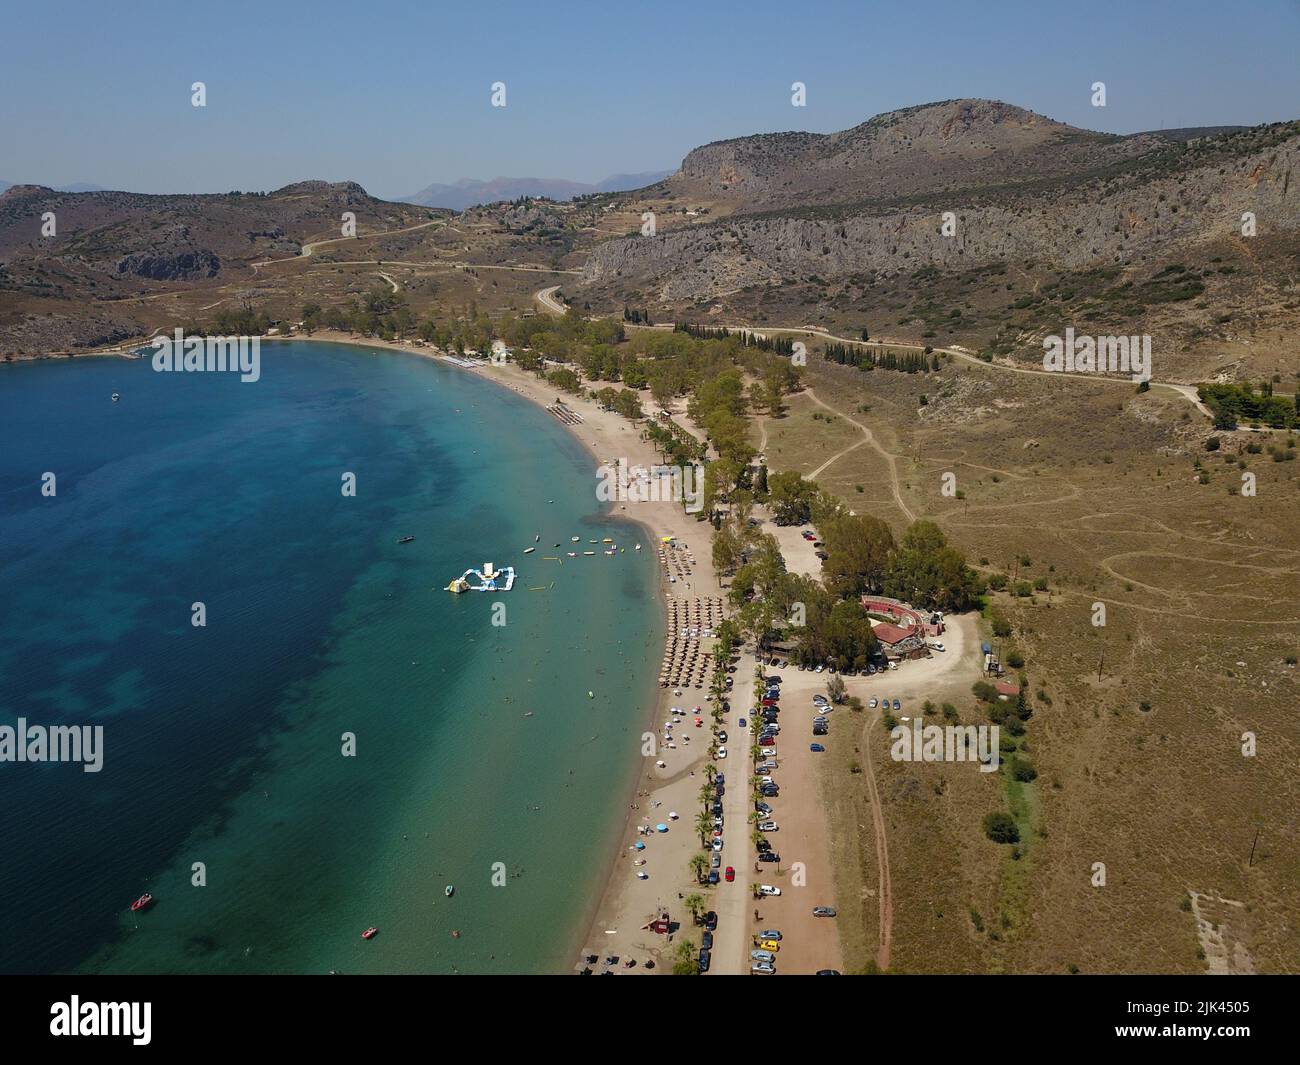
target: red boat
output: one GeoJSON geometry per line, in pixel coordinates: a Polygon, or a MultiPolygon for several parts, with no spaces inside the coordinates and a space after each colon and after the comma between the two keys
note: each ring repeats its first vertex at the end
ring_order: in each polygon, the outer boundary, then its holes
{"type": "Polygon", "coordinates": [[[136,912],[147,909],[153,902],[153,896],[149,893],[145,893],[134,902],[130,906],[131,911],[136,912]]]}
{"type": "Polygon", "coordinates": [[[361,934],[363,939],[370,940],[376,935],[378,931],[377,927],[370,927],[361,934]]]}

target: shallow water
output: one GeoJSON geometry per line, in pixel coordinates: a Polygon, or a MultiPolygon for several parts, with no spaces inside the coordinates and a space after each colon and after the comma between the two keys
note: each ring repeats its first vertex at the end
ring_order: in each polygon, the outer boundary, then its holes
{"type": "Polygon", "coordinates": [[[154,373],[147,360],[100,358],[0,366],[0,721],[103,725],[104,767],[0,763],[0,971],[375,972],[530,972],[568,969],[624,813],[662,638],[652,551],[633,552],[641,530],[602,516],[590,457],[550,416],[505,390],[432,359],[305,341],[264,345],[261,381],[241,384],[235,375],[154,373]],[[521,575],[510,594],[445,593],[447,580],[484,561],[515,565],[521,575]],[[564,559],[570,535],[612,536],[627,553],[564,559]],[[126,906],[147,889],[158,902],[136,916],[126,906]],[[40,495],[43,472],[57,474],[57,496],[40,495]],[[342,473],[356,473],[356,497],[341,495],[342,473]],[[191,625],[193,603],[206,605],[206,626],[191,625]],[[355,757],[343,757],[344,733],[355,735],[355,757]],[[494,605],[505,605],[505,625],[492,625],[494,605]]]}

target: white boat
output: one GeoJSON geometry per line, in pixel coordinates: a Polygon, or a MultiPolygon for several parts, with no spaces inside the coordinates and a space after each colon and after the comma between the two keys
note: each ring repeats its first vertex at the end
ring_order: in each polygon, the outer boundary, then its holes
{"type": "Polygon", "coordinates": [[[444,892],[447,897],[452,897],[455,890],[454,885],[449,884],[444,888],[444,892]]]}
{"type": "Polygon", "coordinates": [[[524,554],[528,554],[532,553],[537,549],[534,547],[529,547],[524,550],[524,554]]]}

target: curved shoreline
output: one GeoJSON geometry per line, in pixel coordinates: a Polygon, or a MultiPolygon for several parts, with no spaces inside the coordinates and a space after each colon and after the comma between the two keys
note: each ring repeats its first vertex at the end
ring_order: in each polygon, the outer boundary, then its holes
{"type": "MultiPolygon", "coordinates": [[[[657,771],[652,757],[641,756],[619,798],[624,813],[611,835],[604,861],[575,928],[577,938],[567,951],[571,962],[561,972],[572,973],[583,949],[644,958],[656,954],[656,972],[669,972],[666,952],[636,942],[649,899],[663,882],[665,890],[654,906],[673,906],[689,883],[688,859],[698,848],[688,817],[683,817],[668,836],[656,836],[654,884],[629,878],[621,863],[628,845],[656,793],[679,792],[705,763],[706,742],[698,744],[698,755],[688,749],[658,752],[669,763],[667,769],[657,771]],[[618,936],[606,935],[606,929],[619,928],[618,936]]],[[[662,636],[666,636],[670,588],[655,552],[663,536],[698,545],[690,590],[693,595],[721,596],[723,591],[713,576],[707,550],[712,540],[712,527],[689,514],[677,502],[642,502],[633,516],[626,505],[607,504],[601,517],[637,525],[642,530],[658,576],[654,583],[662,636]]],[[[631,464],[654,465],[660,460],[652,445],[640,439],[640,427],[612,411],[603,411],[589,399],[564,396],[565,403],[584,418],[578,425],[557,421],[592,459],[593,468],[608,459],[625,458],[631,464]]],[[[266,343],[316,342],[404,353],[438,361],[474,375],[545,409],[555,394],[553,387],[511,364],[466,366],[428,348],[322,330],[310,336],[266,337],[266,343]]],[[[671,688],[658,688],[658,694],[646,693],[643,711],[629,719],[640,727],[633,736],[652,731],[657,714],[666,718],[671,705],[704,703],[707,692],[690,689],[675,698],[671,688]]],[[[74,357],[126,357],[138,344],[70,356],[74,357]]],[[[682,810],[693,813],[697,804],[693,793],[681,801],[682,810]]],[[[646,973],[640,966],[628,972],[646,973]]]]}

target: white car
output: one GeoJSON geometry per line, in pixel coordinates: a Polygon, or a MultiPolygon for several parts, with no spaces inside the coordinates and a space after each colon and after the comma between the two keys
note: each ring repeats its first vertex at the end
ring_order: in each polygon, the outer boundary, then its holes
{"type": "Polygon", "coordinates": [[[946,650],[945,645],[941,642],[936,642],[929,645],[932,649],[940,652],[944,652],[946,650]]]}
{"type": "Polygon", "coordinates": [[[727,758],[727,748],[724,746],[717,749],[716,758],[720,760],[727,758]]]}
{"type": "Polygon", "coordinates": [[[777,764],[773,761],[766,761],[757,766],[757,771],[761,773],[768,772],[777,768],[777,764]]]}
{"type": "Polygon", "coordinates": [[[898,663],[895,661],[890,661],[888,664],[888,668],[891,670],[896,670],[898,667],[898,663]]]}
{"type": "Polygon", "coordinates": [[[759,892],[761,896],[774,897],[779,897],[782,893],[780,888],[764,884],[759,886],[759,892]]]}
{"type": "Polygon", "coordinates": [[[878,701],[876,697],[871,697],[868,702],[868,706],[870,709],[874,709],[878,707],[878,701]]]}
{"type": "Polygon", "coordinates": [[[819,664],[815,667],[814,671],[816,674],[820,674],[824,672],[824,665],[819,664]]]}
{"type": "Polygon", "coordinates": [[[768,832],[773,832],[778,831],[778,826],[776,822],[772,821],[764,821],[759,823],[757,827],[759,831],[768,832]]]}
{"type": "Polygon", "coordinates": [[[723,839],[720,837],[715,837],[712,841],[712,850],[720,852],[723,848],[723,839]]]}
{"type": "Polygon", "coordinates": [[[751,966],[751,973],[758,974],[764,974],[768,975],[775,974],[775,967],[771,962],[755,961],[751,966]]]}
{"type": "Polygon", "coordinates": [[[773,777],[769,776],[761,776],[759,779],[761,784],[769,784],[774,783],[773,777]]]}

